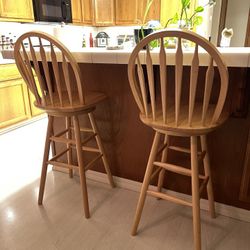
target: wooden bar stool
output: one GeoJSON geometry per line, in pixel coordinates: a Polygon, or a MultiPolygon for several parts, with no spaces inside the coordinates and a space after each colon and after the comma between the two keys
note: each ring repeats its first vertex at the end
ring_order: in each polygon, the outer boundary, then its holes
{"type": "Polygon", "coordinates": [[[223,61],[219,52],[211,43],[204,38],[192,32],[176,29],[156,32],[144,38],[134,49],[130,57],[128,67],[128,75],[131,89],[140,112],[140,118],[142,122],[154,130],[155,134],[140,194],[132,229],[132,235],[136,234],[146,196],[148,195],[185,205],[192,207],[193,213],[193,223],[194,243],[195,249],[201,249],[200,204],[200,195],[205,186],[207,189],[209,204],[209,210],[212,217],[215,217],[214,200],[212,187],[211,174],[208,150],[206,139],[206,135],[210,132],[214,130],[224,122],[229,114],[223,110],[228,88],[228,75],[227,68],[223,61]],[[191,177],[192,195],[192,202],[173,197],[166,193],[162,192],[162,188],[165,171],[169,171],[184,175],[191,177]],[[167,163],[167,155],[169,149],[191,154],[191,169],[167,163]],[[187,137],[190,138],[190,149],[179,147],[169,144],[171,136],[187,137]],[[174,64],[175,79],[170,81],[169,73],[167,64],[169,59],[168,53],[174,53],[175,63],[174,64]],[[212,98],[213,82],[215,74],[219,75],[220,85],[217,99],[212,98]],[[166,50],[164,44],[168,43],[168,39],[175,39],[177,48],[174,50],[166,50]],[[149,184],[151,179],[158,175],[158,186],[157,190],[149,190],[149,184]],[[183,53],[183,44],[187,44],[190,40],[194,45],[193,52],[183,53]],[[183,74],[184,69],[183,65],[188,59],[191,63],[190,76],[183,74]],[[150,42],[158,40],[160,44],[159,50],[150,51],[150,42]],[[199,173],[198,164],[198,158],[203,161],[205,175],[199,173]],[[202,67],[206,62],[205,75],[200,76],[201,69],[199,60],[200,54],[198,50],[202,53],[201,61],[202,67]],[[153,63],[159,65],[159,77],[157,78],[153,69],[153,63]],[[200,137],[201,143],[201,152],[198,152],[197,142],[200,137]],[[198,97],[198,89],[203,91],[202,97],[198,97]],[[164,137],[162,145],[160,147],[160,138],[162,134],[164,137]],[[186,84],[189,82],[187,86],[183,86],[184,79],[186,84]],[[146,51],[142,50],[146,45],[146,51]],[[187,76],[190,80],[186,81],[187,76]],[[214,64],[217,68],[215,71],[214,64]],[[142,64],[146,64],[145,68],[142,64]],[[155,79],[159,79],[158,83],[155,79]],[[170,91],[172,86],[173,91],[170,91]]]}
{"type": "Polygon", "coordinates": [[[73,176],[72,169],[79,169],[80,181],[82,192],[84,210],[86,219],[90,217],[89,210],[87,189],[85,173],[98,159],[102,159],[111,186],[114,187],[114,183],[96,124],[93,113],[97,104],[107,98],[103,93],[95,92],[87,92],[84,88],[84,82],[78,64],[67,48],[61,43],[53,37],[43,32],[28,32],[19,37],[15,44],[14,53],[16,64],[20,72],[28,87],[35,97],[35,106],[47,112],[48,116],[48,123],[44,154],[40,184],[38,204],[42,205],[48,164],[68,168],[70,177],[73,176]],[[64,117],[65,121],[65,129],[54,135],[53,128],[54,117],[64,117]],[[52,151],[55,151],[53,146],[55,142],[65,144],[66,149],[56,154],[54,153],[52,158],[49,159],[50,146],[52,145],[52,151]],[[81,128],[79,124],[79,115],[84,115],[88,117],[90,121],[91,128],[81,128]],[[97,155],[85,166],[83,160],[83,151],[89,152],[97,155]],[[77,164],[74,163],[72,156],[72,150],[76,147],[77,164]],[[92,139],[96,140],[97,147],[87,145],[92,139]],[[89,137],[84,137],[84,140],[81,139],[81,132],[89,133],[89,137]],[[61,157],[65,155],[66,161],[62,161],[61,157]]]}

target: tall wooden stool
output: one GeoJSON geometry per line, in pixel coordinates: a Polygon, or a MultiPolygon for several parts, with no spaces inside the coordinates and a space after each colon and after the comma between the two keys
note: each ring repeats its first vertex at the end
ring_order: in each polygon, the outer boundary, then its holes
{"type": "Polygon", "coordinates": [[[142,122],[154,130],[155,134],[140,194],[133,225],[132,231],[132,235],[136,234],[146,196],[148,195],[185,205],[192,207],[193,213],[193,223],[194,243],[195,249],[201,249],[200,204],[200,194],[205,186],[207,189],[210,214],[215,217],[214,203],[208,149],[205,135],[214,130],[224,122],[229,115],[223,110],[228,88],[228,75],[227,68],[223,61],[219,52],[211,43],[204,38],[192,32],[177,29],[175,30],[167,30],[153,33],[142,40],[134,49],[130,57],[128,67],[128,75],[131,89],[140,112],[140,118],[142,122]],[[189,202],[162,192],[162,187],[164,175],[166,170],[191,177],[192,195],[192,201],[189,202]],[[167,153],[169,149],[191,154],[191,169],[167,163],[167,153]],[[190,137],[190,149],[174,146],[169,144],[169,136],[190,137]],[[217,99],[213,101],[211,96],[215,72],[217,70],[220,77],[220,87],[217,99]],[[172,53],[175,59],[174,68],[175,78],[172,82],[168,76],[168,69],[167,65],[170,58],[168,53],[172,53]],[[191,61],[190,79],[186,82],[187,75],[184,80],[183,66],[187,61],[191,61]],[[151,179],[159,174],[157,191],[149,190],[149,184],[151,179]],[[187,44],[189,40],[194,44],[193,52],[188,51],[183,54],[183,44],[187,44]],[[176,50],[165,49],[164,45],[170,40],[176,40],[176,50]],[[160,48],[157,50],[150,51],[150,42],[159,40],[160,48]],[[198,159],[202,159],[204,167],[205,174],[199,174],[198,163],[198,159]],[[207,65],[203,80],[201,80],[200,73],[200,61],[202,66],[207,65]],[[153,67],[153,63],[159,65],[159,77],[156,76],[153,67]],[[200,137],[202,151],[198,153],[197,142],[200,137]],[[203,91],[202,98],[197,96],[198,89],[203,91]],[[162,145],[160,147],[160,138],[162,134],[164,137],[162,145]],[[190,86],[182,86],[184,81],[190,86]],[[158,82],[154,80],[159,78],[158,82]],[[214,64],[217,68],[215,71],[214,64]],[[142,49],[146,47],[146,51],[142,49]],[[145,68],[142,64],[146,64],[145,68]],[[172,85],[172,93],[170,90],[172,85]]]}
{"type": "Polygon", "coordinates": [[[47,112],[48,116],[48,124],[47,131],[39,191],[38,204],[42,205],[48,164],[54,165],[69,169],[69,174],[72,178],[72,169],[79,169],[80,181],[82,192],[84,210],[86,219],[90,217],[89,210],[87,189],[85,173],[98,159],[102,159],[110,184],[114,188],[114,183],[93,114],[97,104],[107,98],[103,93],[93,92],[87,92],[84,88],[84,82],[78,64],[67,48],[61,43],[53,37],[43,32],[28,32],[19,37],[15,44],[14,53],[16,64],[22,76],[28,87],[35,97],[35,106],[47,112]],[[65,129],[54,135],[53,128],[54,117],[64,117],[65,121],[65,129]],[[49,159],[50,146],[56,142],[66,144],[66,149],[58,153],[49,159]],[[89,117],[91,128],[80,128],[79,121],[80,114],[89,117]],[[95,158],[85,165],[83,161],[83,151],[89,152],[95,154],[95,158]],[[77,164],[74,164],[72,156],[72,149],[76,148],[77,164]],[[97,147],[86,145],[92,138],[96,140],[97,147]],[[81,132],[85,132],[90,135],[81,140],[81,132]],[[60,158],[65,155],[66,162],[60,158]]]}

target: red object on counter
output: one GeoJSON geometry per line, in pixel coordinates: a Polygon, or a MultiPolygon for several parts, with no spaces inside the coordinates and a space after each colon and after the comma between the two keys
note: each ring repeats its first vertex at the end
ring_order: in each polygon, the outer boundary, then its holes
{"type": "Polygon", "coordinates": [[[90,33],[89,40],[89,46],[92,47],[93,47],[93,40],[92,33],[90,33]]]}

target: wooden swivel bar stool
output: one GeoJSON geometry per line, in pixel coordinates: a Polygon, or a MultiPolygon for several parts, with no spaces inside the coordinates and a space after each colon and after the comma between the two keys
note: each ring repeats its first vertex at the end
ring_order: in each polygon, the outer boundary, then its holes
{"type": "Polygon", "coordinates": [[[84,82],[78,64],[67,48],[52,36],[41,32],[28,32],[19,37],[15,44],[14,53],[16,64],[20,72],[28,87],[35,97],[35,106],[46,111],[48,115],[48,123],[47,132],[39,191],[38,204],[42,205],[48,164],[50,164],[70,169],[69,170],[70,177],[74,176],[71,171],[75,168],[79,170],[85,216],[86,218],[90,218],[85,172],[101,157],[111,186],[114,187],[114,183],[97,128],[93,114],[96,106],[99,102],[103,101],[106,97],[103,93],[93,92],[87,92],[84,88],[84,82]],[[66,126],[64,130],[54,134],[53,127],[54,117],[64,117],[66,126]],[[66,144],[66,149],[49,159],[50,145],[56,143],[66,144]],[[78,115],[84,115],[88,117],[90,121],[91,128],[80,128],[78,115]],[[83,159],[83,151],[98,154],[94,159],[84,166],[83,159]],[[74,164],[72,152],[76,147],[77,164],[74,164]],[[86,145],[91,139],[95,139],[97,147],[86,145]],[[90,135],[81,140],[81,132],[85,132],[90,135]],[[64,154],[67,160],[61,161],[64,154]]]}
{"type": "Polygon", "coordinates": [[[194,243],[195,249],[201,249],[200,208],[200,194],[205,186],[207,189],[210,214],[215,217],[214,203],[208,149],[205,135],[214,130],[224,122],[229,115],[223,110],[228,88],[228,75],[227,68],[223,61],[219,52],[211,43],[202,37],[192,32],[175,29],[156,32],[144,38],[134,49],[130,57],[128,67],[128,75],[131,89],[140,112],[140,118],[142,122],[154,130],[155,134],[140,194],[133,225],[132,231],[132,235],[136,234],[146,196],[148,195],[185,205],[192,207],[193,213],[193,223],[194,243]],[[163,179],[166,170],[191,177],[192,195],[192,201],[190,202],[170,195],[162,192],[163,179]],[[168,150],[176,150],[182,152],[191,154],[191,169],[167,163],[167,156],[168,150]],[[174,146],[169,144],[169,138],[173,136],[186,137],[190,138],[190,149],[174,146]],[[175,62],[174,67],[175,76],[172,82],[168,76],[169,71],[167,65],[169,60],[168,53],[174,53],[175,62]],[[212,98],[213,86],[213,82],[215,74],[219,75],[220,83],[219,91],[216,98],[212,98]],[[159,173],[157,191],[149,190],[149,181],[159,173]],[[191,41],[194,45],[193,52],[183,53],[183,44],[187,44],[187,41],[191,41]],[[164,46],[170,39],[176,41],[176,50],[166,50],[164,46]],[[150,51],[149,47],[151,42],[158,39],[160,46],[159,50],[150,51]],[[184,75],[184,64],[189,59],[191,63],[190,74],[184,75]],[[202,159],[204,167],[204,174],[199,174],[198,158],[202,159]],[[202,78],[200,75],[200,62],[203,67],[206,63],[205,73],[202,78]],[[158,65],[159,73],[157,77],[153,67],[153,62],[158,65]],[[198,152],[197,141],[200,137],[201,143],[201,152],[198,152]],[[202,97],[198,97],[198,90],[203,93],[202,97]],[[160,147],[161,135],[165,136],[160,147]],[[203,56],[199,61],[200,52],[203,56]],[[187,86],[183,85],[184,78],[187,86]],[[186,81],[187,76],[190,80],[186,81]],[[214,64],[217,68],[215,71],[214,64]],[[146,47],[146,51],[142,50],[146,47]]]}

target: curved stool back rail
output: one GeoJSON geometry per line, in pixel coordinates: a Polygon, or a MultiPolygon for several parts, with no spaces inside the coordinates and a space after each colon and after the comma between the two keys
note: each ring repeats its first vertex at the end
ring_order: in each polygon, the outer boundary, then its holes
{"type": "Polygon", "coordinates": [[[47,112],[48,116],[48,124],[47,131],[40,183],[38,204],[42,205],[48,165],[49,164],[69,169],[69,176],[73,178],[73,168],[79,169],[80,181],[81,186],[84,210],[86,219],[90,217],[88,199],[85,171],[89,169],[98,159],[102,159],[111,186],[115,187],[109,166],[99,134],[95,120],[92,113],[97,105],[107,97],[103,93],[95,92],[87,92],[84,87],[84,82],[78,64],[68,49],[59,41],[50,35],[42,32],[32,31],[24,34],[17,39],[14,49],[14,55],[17,67],[28,87],[35,97],[35,106],[47,112]],[[65,129],[55,134],[53,129],[54,117],[64,117],[65,125],[65,129]],[[90,123],[90,128],[84,129],[80,128],[79,119],[79,115],[86,115],[90,123]],[[83,158],[83,150],[98,155],[86,165],[84,165],[83,158]],[[62,143],[66,145],[66,150],[56,153],[55,147],[55,143],[62,143]],[[96,148],[90,147],[86,145],[91,139],[96,141],[96,148]],[[86,139],[82,141],[81,132],[90,133],[92,134],[86,139]],[[73,164],[74,161],[72,153],[76,148],[77,164],[73,164]],[[59,159],[66,154],[66,163],[59,159]],[[49,158],[50,147],[52,150],[52,159],[49,158]]]}
{"type": "Polygon", "coordinates": [[[131,234],[136,235],[147,193],[152,196],[192,207],[193,213],[193,223],[194,249],[201,249],[200,203],[200,194],[206,186],[209,203],[209,210],[212,217],[215,217],[214,200],[211,175],[209,155],[206,139],[206,134],[217,128],[227,119],[228,115],[224,110],[224,105],[227,94],[228,86],[228,71],[217,48],[204,38],[190,31],[186,31],[177,29],[155,32],[145,37],[134,49],[130,57],[128,65],[128,74],[130,86],[135,100],[139,109],[141,121],[155,131],[155,135],[150,153],[138,202],[131,234]],[[192,195],[192,201],[182,200],[162,192],[164,177],[166,170],[191,177],[192,195]],[[181,152],[190,154],[191,160],[191,169],[167,163],[168,155],[170,150],[176,150],[181,152]],[[169,50],[165,48],[165,42],[169,39],[175,39],[176,43],[174,73],[174,81],[170,82],[168,75],[168,54],[169,50]],[[190,137],[190,149],[170,145],[170,136],[190,137]],[[204,50],[208,55],[207,67],[204,79],[199,76],[200,68],[199,49],[204,50]],[[214,81],[215,71],[218,72],[220,85],[216,100],[211,101],[214,81]],[[183,52],[183,41],[189,41],[194,44],[193,52],[188,51],[188,53],[183,52]],[[184,66],[183,65],[187,55],[191,61],[190,74],[185,75],[184,66]],[[157,191],[148,189],[151,180],[158,176],[158,180],[157,191]],[[150,43],[155,40],[159,41],[160,46],[159,50],[150,51],[150,43]],[[203,83],[203,93],[201,97],[197,98],[198,89],[203,83]],[[200,174],[198,164],[203,161],[204,169],[204,174],[200,174]],[[198,152],[197,142],[200,137],[201,143],[201,151],[198,152]],[[189,77],[189,86],[183,86],[183,81],[187,82],[187,77],[189,77]],[[155,71],[153,64],[158,64],[159,71],[155,71]],[[160,147],[160,140],[164,143],[160,147]]]}

